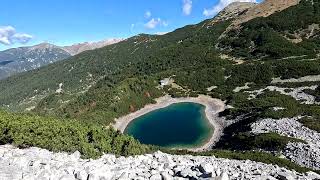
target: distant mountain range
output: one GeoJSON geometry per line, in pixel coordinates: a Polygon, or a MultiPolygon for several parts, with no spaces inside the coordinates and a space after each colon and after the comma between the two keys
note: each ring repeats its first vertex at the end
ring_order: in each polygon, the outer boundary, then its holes
{"type": "Polygon", "coordinates": [[[74,55],[78,54],[84,51],[91,50],[104,47],[105,46],[117,43],[125,39],[117,38],[119,39],[113,38],[113,39],[109,39],[101,41],[95,42],[86,42],[82,43],[74,44],[70,46],[66,46],[62,47],[61,48],[73,56],[74,55]]]}
{"type": "Polygon", "coordinates": [[[124,39],[108,39],[103,41],[95,42],[88,42],[80,43],[69,46],[64,46],[62,47],[47,43],[42,43],[34,46],[14,48],[2,51],[0,51],[0,80],[10,76],[18,73],[23,72],[42,67],[42,66],[59,61],[78,54],[84,51],[91,50],[113,44],[121,41],[124,39]]]}

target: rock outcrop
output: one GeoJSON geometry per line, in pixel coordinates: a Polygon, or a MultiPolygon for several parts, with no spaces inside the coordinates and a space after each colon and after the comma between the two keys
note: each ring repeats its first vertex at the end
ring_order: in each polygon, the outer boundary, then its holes
{"type": "MultiPolygon", "coordinates": [[[[304,90],[314,90],[319,86],[317,85],[312,85],[314,86],[309,86],[293,88],[285,88],[274,86],[267,86],[266,88],[258,90],[250,91],[244,91],[251,94],[249,99],[257,98],[256,97],[256,96],[262,94],[265,90],[274,91],[280,92],[281,94],[293,97],[295,99],[303,104],[318,104],[320,103],[316,101],[316,97],[312,95],[305,93],[304,90]]],[[[245,89],[244,87],[238,87],[237,89],[241,88],[240,89],[240,90],[245,89]]]]}
{"type": "Polygon", "coordinates": [[[257,5],[256,3],[248,2],[233,2],[224,9],[216,16],[214,18],[212,22],[210,23],[214,23],[224,21],[235,18],[239,17],[239,16],[244,14],[250,9],[256,6],[257,5]]]}
{"type": "Polygon", "coordinates": [[[150,179],[154,180],[189,179],[213,179],[218,180],[241,179],[292,179],[307,180],[320,178],[320,175],[310,172],[303,174],[273,165],[269,165],[248,160],[244,161],[214,158],[216,157],[182,156],[165,154],[160,152],[144,155],[132,157],[117,157],[113,155],[104,155],[97,160],[81,159],[78,152],[69,155],[65,153],[53,153],[39,148],[19,149],[13,147],[9,145],[0,146],[0,177],[7,180],[14,179],[31,179],[72,180],[76,179],[80,180],[117,179],[150,179]]]}
{"type": "Polygon", "coordinates": [[[234,19],[234,20],[231,27],[236,27],[241,24],[258,17],[266,17],[278,12],[282,11],[292,6],[296,5],[301,1],[299,0],[264,0],[264,1],[258,4],[259,3],[245,2],[234,2],[229,5],[224,9],[213,19],[212,24],[217,23],[215,22],[225,21],[230,19],[234,19]]]}
{"type": "Polygon", "coordinates": [[[266,17],[271,15],[277,12],[283,11],[289,7],[296,5],[301,1],[299,0],[266,0],[261,3],[251,8],[250,8],[244,13],[236,19],[233,23],[233,25],[237,26],[238,25],[248,21],[255,18],[260,17],[266,17]]]}
{"type": "Polygon", "coordinates": [[[287,158],[296,163],[300,165],[320,170],[320,133],[319,133],[304,126],[298,121],[301,117],[297,117],[293,118],[286,118],[278,120],[274,119],[264,119],[257,122],[251,125],[252,132],[257,134],[262,133],[274,132],[284,136],[291,137],[303,140],[308,144],[300,143],[289,143],[283,153],[287,158]]]}

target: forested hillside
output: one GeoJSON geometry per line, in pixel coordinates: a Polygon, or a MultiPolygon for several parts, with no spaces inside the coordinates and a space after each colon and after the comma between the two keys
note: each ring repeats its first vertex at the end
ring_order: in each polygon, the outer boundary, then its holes
{"type": "Polygon", "coordinates": [[[8,109],[15,110],[33,109],[37,113],[62,117],[80,118],[86,121],[94,121],[108,124],[115,118],[140,108],[166,92],[179,96],[195,95],[200,93],[222,98],[227,98],[235,87],[242,86],[247,82],[252,82],[259,85],[266,85],[271,82],[272,78],[280,77],[285,78],[294,78],[319,74],[320,70],[319,61],[301,61],[305,59],[317,57],[318,49],[318,38],[319,6],[318,2],[303,1],[299,4],[265,18],[257,18],[243,24],[240,29],[233,29],[226,34],[222,35],[232,21],[218,22],[212,25],[211,19],[195,25],[187,26],[162,36],[140,34],[120,43],[95,50],[85,52],[73,57],[66,61],[58,62],[43,68],[12,77],[0,82],[1,93],[0,100],[1,104],[8,109]],[[296,58],[279,61],[273,60],[263,63],[253,61],[235,66],[232,58],[221,58],[222,53],[229,53],[228,48],[232,55],[248,58],[263,58],[274,59],[296,56],[296,58]],[[175,82],[183,89],[171,88],[160,90],[156,88],[160,79],[175,75],[175,82]],[[292,42],[289,37],[301,35],[302,41],[298,43],[292,42]],[[209,93],[207,87],[216,86],[218,87],[209,93]],[[307,30],[310,26],[314,27],[312,34],[307,30]],[[219,49],[215,48],[218,43],[219,49]],[[250,45],[254,42],[254,46],[250,45]]]}
{"type": "MultiPolygon", "coordinates": [[[[191,25],[162,36],[140,35],[114,45],[109,46],[101,49],[85,52],[73,57],[67,61],[62,61],[34,71],[10,78],[0,82],[0,86],[3,93],[0,98],[3,105],[9,105],[9,109],[16,109],[17,102],[21,103],[17,106],[22,107],[30,102],[39,102],[36,100],[48,95],[48,98],[39,103],[50,107],[52,102],[64,102],[68,100],[73,100],[71,103],[75,105],[88,105],[93,102],[97,107],[101,106],[98,101],[110,103],[113,97],[117,96],[110,93],[120,93],[120,91],[114,91],[121,86],[128,88],[129,84],[132,80],[154,82],[146,86],[151,86],[154,92],[159,79],[156,77],[156,73],[168,70],[175,71],[176,68],[192,68],[194,65],[212,67],[216,63],[220,63],[214,48],[215,41],[224,30],[229,23],[228,22],[222,23],[210,29],[204,28],[206,21],[196,25],[191,25]],[[106,97],[92,98],[92,96],[100,96],[93,91],[103,91],[103,96],[109,95],[110,98],[106,97]],[[54,92],[58,89],[61,82],[62,84],[63,93],[58,95],[54,92]],[[150,76],[145,81],[145,76],[150,76]],[[86,102],[88,98],[92,102],[86,102]],[[10,87],[5,84],[12,84],[10,87]],[[213,64],[210,66],[208,62],[213,64]],[[53,99],[60,98],[57,100],[53,99]]],[[[156,98],[157,93],[154,94],[150,92],[149,94],[156,98]]],[[[54,104],[53,107],[58,107],[63,104],[54,104]]],[[[137,86],[143,86],[143,84],[133,83],[137,86]]],[[[138,87],[137,89],[141,91],[146,91],[138,87]]],[[[46,108],[39,106],[40,110],[46,108]]],[[[140,97],[144,95],[138,92],[140,97]]]]}

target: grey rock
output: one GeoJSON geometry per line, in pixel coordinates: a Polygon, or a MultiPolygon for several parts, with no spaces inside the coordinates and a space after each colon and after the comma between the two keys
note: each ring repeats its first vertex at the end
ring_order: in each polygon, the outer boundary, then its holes
{"type": "Polygon", "coordinates": [[[202,163],[199,168],[201,172],[206,174],[210,174],[214,171],[214,167],[209,163],[202,163]]]}
{"type": "Polygon", "coordinates": [[[221,174],[222,175],[218,177],[217,180],[229,180],[229,177],[227,173],[225,172],[224,172],[221,174]]]}
{"type": "Polygon", "coordinates": [[[151,176],[150,179],[151,180],[162,180],[162,176],[159,174],[155,174],[151,176]]]}
{"type": "Polygon", "coordinates": [[[277,178],[280,180],[293,180],[296,179],[291,176],[291,175],[284,172],[280,172],[278,173],[277,174],[277,178]]]}
{"type": "Polygon", "coordinates": [[[88,176],[88,180],[99,180],[100,179],[97,175],[93,174],[89,174],[88,176]]]}
{"type": "Polygon", "coordinates": [[[189,168],[184,168],[186,169],[183,169],[180,173],[181,176],[185,178],[197,178],[197,173],[193,171],[189,168]]]}
{"type": "Polygon", "coordinates": [[[215,170],[215,174],[216,176],[220,176],[221,175],[221,171],[220,168],[218,168],[215,170]]]}
{"type": "Polygon", "coordinates": [[[174,178],[167,172],[162,172],[161,175],[163,180],[171,180],[174,178]]]}
{"type": "Polygon", "coordinates": [[[59,180],[75,180],[75,177],[71,175],[63,175],[62,178],[61,176],[59,180]]]}
{"type": "Polygon", "coordinates": [[[272,176],[268,176],[264,178],[267,180],[278,180],[274,177],[272,176]]]}
{"type": "Polygon", "coordinates": [[[87,180],[88,176],[87,172],[84,170],[80,170],[82,171],[77,172],[75,177],[77,178],[75,179],[82,180],[87,180]]]}
{"type": "Polygon", "coordinates": [[[312,172],[307,172],[307,175],[313,179],[320,179],[320,175],[316,173],[312,172]]]}
{"type": "MultiPolygon", "coordinates": [[[[183,156],[165,154],[160,152],[132,157],[116,157],[113,155],[104,155],[100,158],[95,160],[81,159],[79,153],[70,154],[64,153],[54,153],[38,148],[19,149],[8,145],[0,146],[0,152],[2,158],[0,162],[0,177],[7,179],[35,179],[39,180],[52,179],[74,180],[72,179],[85,180],[134,179],[140,180],[149,179],[162,179],[166,180],[177,179],[212,179],[216,180],[243,179],[267,179],[274,180],[274,178],[291,180],[292,178],[302,180],[315,179],[320,177],[317,173],[310,172],[302,174],[279,167],[275,165],[261,163],[248,160],[244,161],[225,159],[221,159],[213,157],[183,156]]],[[[304,148],[310,149],[314,146],[309,145],[304,148]]],[[[291,148],[296,150],[296,147],[291,148]]]]}
{"type": "Polygon", "coordinates": [[[185,170],[185,167],[183,166],[177,166],[173,168],[173,172],[176,174],[180,173],[184,168],[185,170]]]}

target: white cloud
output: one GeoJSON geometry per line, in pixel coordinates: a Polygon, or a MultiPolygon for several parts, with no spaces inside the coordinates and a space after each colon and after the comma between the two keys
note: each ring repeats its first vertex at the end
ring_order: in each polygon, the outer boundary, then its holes
{"type": "Polygon", "coordinates": [[[20,43],[24,44],[26,43],[34,37],[28,34],[22,33],[16,33],[16,29],[11,26],[0,26],[0,44],[9,45],[11,45],[15,43],[20,43]]]}
{"type": "Polygon", "coordinates": [[[152,13],[150,11],[146,11],[144,17],[148,19],[152,16],[152,13]]]}
{"type": "Polygon", "coordinates": [[[192,1],[190,0],[183,0],[183,5],[182,10],[183,8],[183,14],[186,15],[190,15],[192,11],[192,1]]]}
{"type": "Polygon", "coordinates": [[[217,14],[226,7],[230,4],[234,2],[255,2],[255,3],[258,1],[254,0],[219,0],[218,4],[217,4],[211,8],[207,9],[204,9],[203,14],[203,15],[208,17],[209,16],[213,16],[217,14]]]}
{"type": "Polygon", "coordinates": [[[18,33],[16,34],[12,37],[20,43],[24,44],[26,43],[33,38],[33,36],[28,34],[22,33],[18,33]]]}
{"type": "Polygon", "coordinates": [[[165,21],[161,20],[161,18],[153,18],[145,24],[145,28],[150,29],[154,29],[159,26],[168,26],[168,23],[165,21]]]}
{"type": "Polygon", "coordinates": [[[150,21],[145,24],[145,27],[149,29],[153,29],[157,27],[161,22],[161,19],[160,18],[156,19],[152,18],[150,21]]]}
{"type": "Polygon", "coordinates": [[[11,37],[15,34],[15,29],[13,27],[9,26],[3,26],[5,27],[0,27],[0,43],[7,45],[10,45],[11,43],[11,39],[10,41],[11,37]]]}

